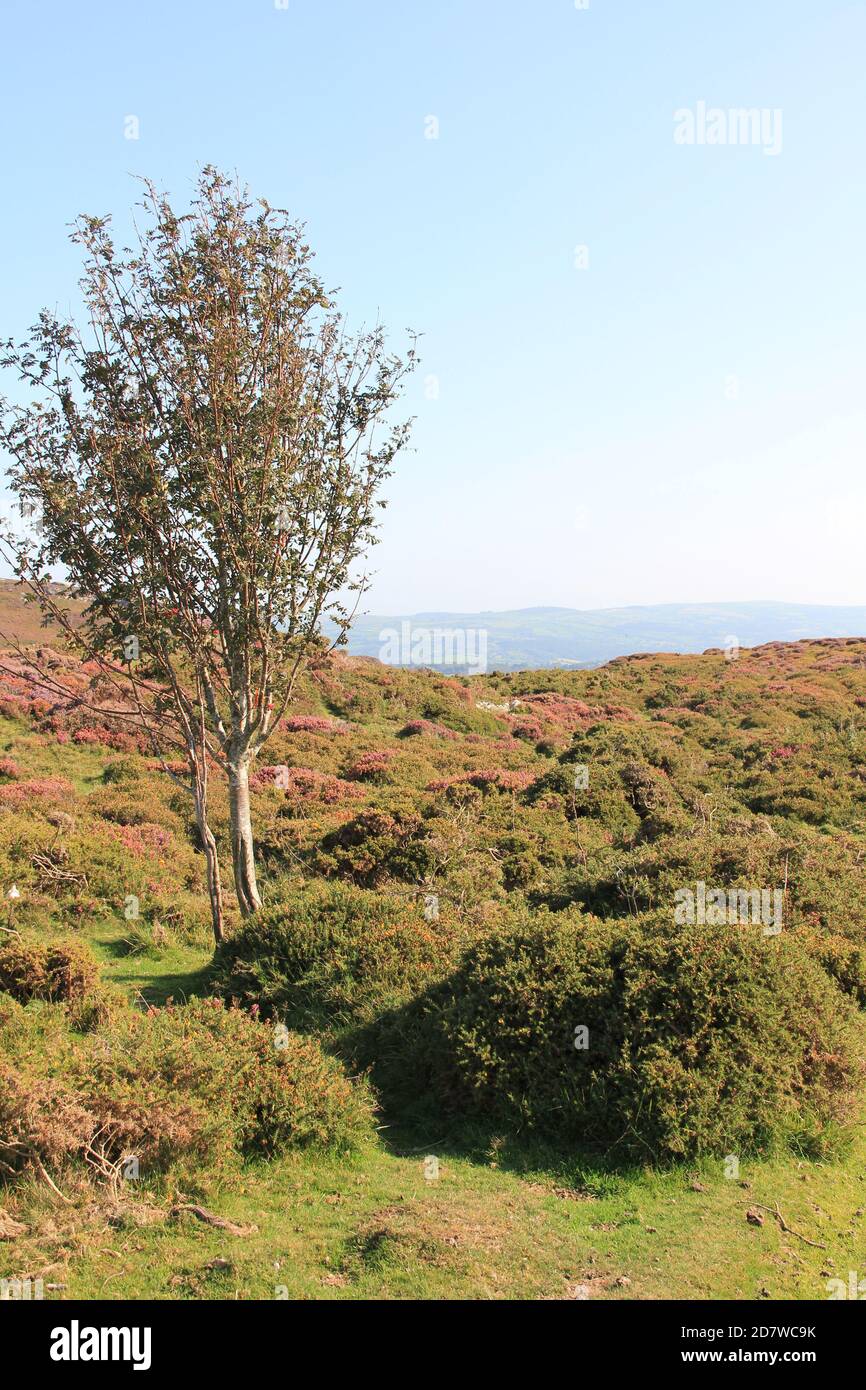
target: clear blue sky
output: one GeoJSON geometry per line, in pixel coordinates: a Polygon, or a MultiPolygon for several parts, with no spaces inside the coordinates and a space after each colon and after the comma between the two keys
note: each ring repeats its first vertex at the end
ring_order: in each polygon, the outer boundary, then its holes
{"type": "Polygon", "coordinates": [[[585,11],[566,0],[289,0],[285,10],[271,0],[5,0],[1,136],[5,188],[0,336],[22,334],[40,306],[73,304],[78,255],[64,237],[76,212],[116,212],[121,228],[136,191],[129,174],[146,173],[185,202],[197,166],[216,162],[307,222],[319,269],[355,322],[381,315],[398,339],[407,325],[423,333],[423,364],[409,392],[416,444],[392,481],[368,608],[379,612],[754,598],[866,603],[866,406],[864,402],[866,3],[847,0],[591,0],[585,11]],[[707,106],[782,111],[782,149],[674,143],[674,111],[707,106]],[[139,119],[139,140],[124,138],[126,117],[139,119]],[[439,119],[439,139],[425,139],[427,117],[439,119]],[[575,247],[588,247],[588,268],[575,267],[575,247]]]}

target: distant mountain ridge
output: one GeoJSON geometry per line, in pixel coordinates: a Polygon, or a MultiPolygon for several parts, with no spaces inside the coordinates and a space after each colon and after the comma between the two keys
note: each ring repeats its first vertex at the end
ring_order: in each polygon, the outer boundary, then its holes
{"type": "MultiPolygon", "coordinates": [[[[518,610],[466,612],[433,611],[399,615],[359,615],[349,632],[348,653],[403,665],[428,666],[446,671],[478,670],[483,656],[483,671],[595,667],[622,655],[665,652],[696,654],[734,639],[745,648],[769,642],[828,637],[866,637],[866,606],[815,605],[753,601],[740,603],[668,604],[585,610],[556,607],[536,607],[518,610]],[[437,632],[446,634],[437,653],[433,639],[437,632]]],[[[53,623],[43,627],[37,605],[26,602],[24,588],[10,579],[0,579],[0,647],[12,642],[43,643],[58,639],[53,623]]],[[[75,623],[84,604],[79,600],[69,600],[70,615],[75,623]]]]}
{"type": "Polygon", "coordinates": [[[436,611],[387,616],[367,614],[356,618],[350,631],[347,651],[352,654],[376,657],[398,665],[428,664],[446,670],[462,670],[476,662],[484,633],[487,671],[596,666],[617,657],[642,652],[698,653],[734,640],[746,648],[769,642],[828,637],[861,637],[866,635],[866,606],[818,605],[761,601],[737,603],[667,604],[586,610],[555,607],[539,607],[507,611],[452,612],[436,611]],[[431,660],[425,660],[425,634],[452,633],[451,641],[429,642],[431,660]],[[464,648],[460,643],[452,634],[464,634],[464,648]]]}

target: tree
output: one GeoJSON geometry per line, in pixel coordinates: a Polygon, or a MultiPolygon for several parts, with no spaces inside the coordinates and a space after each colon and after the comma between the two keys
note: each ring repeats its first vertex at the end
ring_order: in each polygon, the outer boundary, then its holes
{"type": "Polygon", "coordinates": [[[124,696],[117,707],[144,728],[163,759],[170,748],[183,748],[208,872],[215,936],[223,934],[217,847],[207,823],[207,769],[220,768],[228,783],[234,880],[241,913],[248,915],[260,906],[251,822],[250,767],[290,703],[302,669],[323,645],[323,618],[342,641],[367,580],[356,565],[374,542],[381,486],[408,437],[411,421],[392,422],[391,409],[416,358],[413,338],[403,360],[388,351],[382,326],[352,334],[314,272],[301,226],[210,167],[203,169],[189,213],[176,214],[165,196],[145,181],[137,248],[115,248],[109,217],[81,217],[71,235],[84,249],[84,328],[43,311],[24,344],[4,343],[0,363],[17,371],[26,391],[23,404],[0,400],[0,440],[12,458],[8,477],[23,509],[39,513],[40,534],[6,539],[17,572],[41,605],[124,696]],[[84,624],[74,629],[48,577],[55,565],[64,567],[72,592],[86,599],[84,624]]]}

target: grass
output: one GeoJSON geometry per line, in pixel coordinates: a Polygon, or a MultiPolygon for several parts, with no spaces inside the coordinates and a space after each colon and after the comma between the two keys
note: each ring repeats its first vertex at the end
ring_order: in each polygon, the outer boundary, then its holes
{"type": "Polygon", "coordinates": [[[179,941],[148,947],[146,952],[139,952],[129,923],[120,914],[88,929],[86,936],[101,963],[103,979],[127,992],[131,1000],[141,999],[152,1005],[163,1005],[169,998],[180,1001],[206,992],[211,953],[179,941]]]}
{"type": "Polygon", "coordinates": [[[33,740],[24,724],[4,717],[0,723],[0,745],[4,756],[9,756],[20,762],[24,776],[31,778],[63,776],[70,781],[78,795],[86,795],[103,784],[103,775],[106,762],[106,749],[90,745],[64,745],[48,743],[38,744],[33,740]]]}

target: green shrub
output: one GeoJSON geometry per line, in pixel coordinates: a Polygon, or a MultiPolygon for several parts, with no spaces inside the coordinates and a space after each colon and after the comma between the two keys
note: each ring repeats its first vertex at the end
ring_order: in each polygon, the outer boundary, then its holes
{"type": "Polygon", "coordinates": [[[70,1030],[66,1008],[33,1000],[25,1007],[6,993],[0,993],[0,1180],[6,1180],[38,1163],[52,1168],[85,1149],[99,1125],[68,1078],[82,1040],[70,1030]]]}
{"type": "Polygon", "coordinates": [[[850,1113],[861,1076],[862,1029],[854,1009],[791,933],[769,938],[743,927],[674,928],[669,922],[605,922],[566,913],[546,914],[475,944],[452,979],[414,1006],[383,1021],[365,1040],[367,1048],[387,1059],[374,1074],[387,1096],[432,1089],[458,1110],[546,1132],[565,1142],[617,1147],[618,1152],[657,1158],[755,1150],[786,1138],[818,1147],[850,1113]],[[577,1028],[588,1029],[588,1048],[576,1048],[577,1028]]]}
{"type": "Polygon", "coordinates": [[[136,784],[142,780],[143,772],[141,761],[130,757],[120,757],[107,763],[103,772],[103,782],[107,784],[124,785],[136,784]]]}
{"type": "Polygon", "coordinates": [[[374,888],[390,876],[416,883],[429,868],[429,853],[423,839],[425,828],[423,818],[413,811],[405,811],[400,808],[392,813],[376,809],[366,810],[324,837],[316,866],[322,874],[342,876],[366,888],[374,888]]]}
{"type": "Polygon", "coordinates": [[[69,937],[44,942],[19,935],[5,935],[0,938],[0,990],[24,1005],[35,999],[52,1002],[78,1003],[96,990],[99,980],[98,964],[86,944],[69,937]]]}
{"type": "Polygon", "coordinates": [[[111,779],[105,788],[91,793],[87,800],[87,809],[94,815],[116,825],[133,827],[145,824],[156,824],[172,831],[177,831],[181,824],[179,814],[164,803],[155,784],[151,783],[143,786],[141,782],[130,782],[126,777],[111,779]]]}
{"type": "Polygon", "coordinates": [[[219,999],[208,999],[149,1011],[145,1016],[129,1011],[107,1037],[108,1051],[95,1039],[81,1081],[93,1095],[98,1093],[113,1112],[118,1105],[122,1114],[134,1113],[142,1095],[162,1098],[166,1106],[181,1098],[201,1105],[208,1117],[202,1131],[210,1135],[212,1126],[228,1136],[238,1153],[271,1155],[287,1147],[349,1148],[371,1129],[371,1101],[364,1085],[351,1082],[337,1061],[326,1056],[317,1042],[261,1022],[238,1009],[225,1007],[219,999]]]}
{"type": "Polygon", "coordinates": [[[461,932],[450,920],[444,902],[438,921],[425,922],[423,896],[389,897],[342,884],[312,881],[284,894],[280,900],[257,913],[218,949],[215,959],[215,982],[223,995],[303,1030],[330,1030],[365,1020],[418,994],[456,963],[461,932]]]}
{"type": "Polygon", "coordinates": [[[844,992],[854,998],[861,1007],[866,1006],[866,949],[843,935],[831,933],[808,926],[796,928],[797,937],[808,952],[837,983],[844,992]]]}
{"type": "Polygon", "coordinates": [[[270,1157],[286,1149],[312,1146],[336,1150],[349,1150],[374,1131],[372,1098],[365,1083],[351,1081],[339,1063],[325,1054],[315,1040],[273,1028],[213,998],[141,1013],[126,1008],[105,1030],[81,1039],[59,1029],[56,1009],[46,1015],[0,1003],[0,1172],[24,1171],[33,1163],[52,1164],[78,1157],[108,1176],[108,1166],[135,1156],[143,1179],[179,1166],[194,1183],[254,1155],[270,1157]]]}

